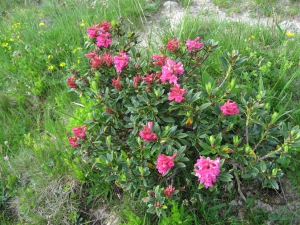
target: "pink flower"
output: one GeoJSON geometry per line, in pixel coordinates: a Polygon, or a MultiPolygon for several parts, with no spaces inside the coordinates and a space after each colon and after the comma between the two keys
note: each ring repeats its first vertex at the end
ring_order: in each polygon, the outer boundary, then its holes
{"type": "Polygon", "coordinates": [[[158,66],[162,66],[161,67],[165,64],[166,58],[163,56],[158,55],[154,55],[153,54],[152,59],[154,62],[153,63],[158,66]]]}
{"type": "Polygon", "coordinates": [[[9,159],[8,155],[7,157],[6,155],[4,158],[5,161],[8,161],[9,159]]]}
{"type": "Polygon", "coordinates": [[[180,46],[180,40],[174,39],[172,39],[172,40],[168,38],[168,44],[166,46],[169,51],[173,52],[173,53],[177,51],[177,50],[180,46]]]}
{"type": "Polygon", "coordinates": [[[177,152],[176,154],[175,152],[173,156],[167,156],[163,154],[159,155],[156,163],[156,168],[157,168],[159,173],[162,174],[163,174],[167,173],[169,169],[170,169],[175,165],[173,160],[175,160],[173,159],[177,156],[177,152]]]}
{"type": "Polygon", "coordinates": [[[95,53],[96,52],[92,51],[89,53],[85,54],[86,57],[93,58],[95,57],[95,53]]]}
{"type": "Polygon", "coordinates": [[[124,53],[121,49],[120,51],[120,56],[116,56],[114,57],[114,61],[115,67],[117,72],[122,72],[122,69],[128,66],[128,64],[130,57],[124,53]]]}
{"type": "Polygon", "coordinates": [[[164,191],[164,194],[168,197],[172,197],[173,195],[173,193],[175,190],[176,189],[171,186],[173,185],[169,185],[164,191]]]}
{"type": "Polygon", "coordinates": [[[115,88],[116,89],[120,91],[121,89],[122,91],[122,86],[120,82],[120,77],[119,75],[117,79],[113,78],[112,80],[112,84],[115,88]]]}
{"type": "Polygon", "coordinates": [[[79,144],[76,142],[80,140],[80,138],[76,137],[69,137],[68,140],[71,146],[74,147],[79,147],[79,144]]]}
{"type": "Polygon", "coordinates": [[[87,128],[86,125],[82,125],[84,126],[73,127],[72,129],[75,137],[82,138],[80,139],[85,139],[86,137],[86,132],[87,128]]]}
{"type": "Polygon", "coordinates": [[[99,47],[103,47],[108,48],[112,41],[112,39],[110,39],[110,33],[106,32],[107,33],[102,33],[98,34],[97,38],[96,39],[96,45],[99,47]]]}
{"type": "Polygon", "coordinates": [[[111,54],[110,53],[106,53],[106,51],[103,55],[104,60],[108,68],[109,67],[113,64],[113,58],[111,54]]]}
{"type": "Polygon", "coordinates": [[[197,169],[195,168],[194,170],[195,174],[198,178],[198,180],[199,182],[204,184],[205,186],[205,188],[212,187],[213,187],[213,182],[214,184],[217,180],[217,176],[219,175],[220,171],[220,159],[219,157],[214,160],[212,160],[208,157],[209,158],[203,158],[201,155],[194,166],[199,168],[197,169]]]}
{"type": "Polygon", "coordinates": [[[105,20],[104,21],[103,19],[101,24],[99,24],[101,28],[103,31],[103,32],[107,32],[111,30],[112,29],[111,24],[111,23],[105,20]]]}
{"type": "Polygon", "coordinates": [[[188,49],[189,52],[194,52],[203,47],[204,43],[202,42],[198,42],[200,39],[200,37],[198,37],[194,40],[190,40],[189,38],[186,42],[186,45],[188,49]]]}
{"type": "Polygon", "coordinates": [[[67,83],[70,88],[77,88],[78,86],[75,82],[75,76],[73,75],[72,77],[68,77],[67,79],[67,83]]]}
{"type": "Polygon", "coordinates": [[[173,100],[177,102],[180,102],[184,100],[184,99],[183,95],[188,91],[185,89],[180,89],[180,84],[174,84],[174,87],[169,89],[172,91],[168,93],[168,99],[169,101],[173,101],[173,100]]]}
{"type": "Polygon", "coordinates": [[[223,106],[220,106],[220,108],[222,112],[222,113],[224,116],[229,115],[234,115],[239,113],[239,110],[237,105],[236,102],[234,102],[229,99],[227,102],[225,102],[223,106]]]}
{"type": "Polygon", "coordinates": [[[91,38],[95,38],[97,37],[99,32],[101,32],[102,28],[101,30],[101,25],[99,24],[95,24],[97,25],[92,25],[92,26],[91,28],[87,28],[87,32],[89,37],[91,38]]]}
{"type": "Polygon", "coordinates": [[[160,78],[163,84],[164,83],[167,81],[169,81],[169,83],[173,83],[176,84],[178,79],[177,75],[183,74],[184,73],[184,69],[183,66],[181,62],[176,63],[175,61],[167,59],[165,64],[162,68],[162,74],[160,78]]]}
{"type": "Polygon", "coordinates": [[[146,73],[144,78],[143,79],[147,84],[151,85],[152,84],[155,79],[156,81],[156,74],[155,73],[151,73],[151,74],[146,73]]]}
{"type": "Polygon", "coordinates": [[[157,135],[156,134],[152,132],[152,128],[153,122],[148,122],[147,126],[143,126],[144,130],[145,131],[140,131],[139,134],[142,138],[145,141],[152,142],[156,140],[157,139],[157,135]]]}
{"type": "Polygon", "coordinates": [[[113,114],[113,112],[110,108],[106,108],[106,113],[111,114],[113,114]]]}
{"type": "Polygon", "coordinates": [[[139,84],[142,80],[142,76],[140,74],[138,75],[133,77],[133,85],[136,89],[137,88],[139,84]]]}
{"type": "Polygon", "coordinates": [[[97,69],[100,67],[102,67],[104,63],[105,63],[102,55],[97,55],[99,56],[94,56],[94,58],[90,60],[90,61],[89,63],[92,68],[96,70],[97,69]]]}

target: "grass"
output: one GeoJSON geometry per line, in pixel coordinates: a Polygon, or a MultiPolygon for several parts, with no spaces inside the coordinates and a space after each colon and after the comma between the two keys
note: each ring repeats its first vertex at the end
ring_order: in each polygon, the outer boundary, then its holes
{"type": "MultiPolygon", "coordinates": [[[[228,198],[215,200],[215,208],[205,202],[211,202],[210,195],[199,197],[202,207],[199,214],[193,211],[193,203],[189,200],[187,205],[174,206],[173,213],[168,219],[158,219],[146,213],[140,201],[137,207],[133,208],[137,203],[126,194],[120,204],[112,200],[116,198],[116,188],[106,183],[99,187],[95,185],[98,181],[91,172],[91,167],[75,157],[67,142],[67,138],[71,125],[86,119],[84,108],[79,107],[75,102],[89,107],[89,103],[78,99],[74,93],[67,92],[66,81],[72,67],[82,72],[87,70],[84,45],[86,40],[86,27],[103,19],[116,20],[122,18],[128,23],[141,28],[150,13],[155,12],[159,5],[159,1],[136,0],[104,1],[79,0],[73,1],[1,1],[0,24],[2,32],[0,36],[0,56],[2,67],[0,75],[0,121],[1,125],[0,140],[0,207],[2,211],[0,218],[1,224],[21,224],[27,222],[33,224],[59,224],[64,221],[69,224],[83,224],[92,218],[86,215],[88,209],[100,207],[103,198],[114,206],[119,206],[124,224],[167,224],[176,220],[188,221],[189,217],[197,224],[239,224],[237,210],[227,204],[233,196],[233,192],[228,198]],[[189,212],[188,216],[183,213],[181,207],[189,212]],[[10,156],[8,161],[3,160],[3,156],[10,156]]],[[[237,78],[238,84],[247,90],[254,89],[261,80],[266,89],[272,90],[269,95],[270,105],[277,110],[284,110],[286,102],[290,100],[288,107],[290,110],[299,108],[300,103],[297,85],[299,81],[299,35],[289,37],[275,25],[269,28],[265,28],[230,22],[221,22],[212,19],[206,20],[200,17],[196,20],[186,18],[183,25],[179,25],[178,29],[172,30],[167,27],[167,23],[161,23],[162,28],[158,35],[165,44],[168,37],[176,37],[184,40],[201,36],[203,40],[213,39],[219,42],[219,53],[229,50],[237,49],[248,59],[237,78]]],[[[300,191],[299,153],[295,153],[290,167],[285,168],[286,172],[296,188],[300,191]]],[[[263,224],[271,218],[263,211],[249,210],[244,224],[263,224]]],[[[263,15],[271,15],[268,4],[274,5],[279,1],[260,1],[256,0],[248,7],[259,8],[263,15]]],[[[221,71],[221,65],[219,59],[213,58],[209,63],[215,66],[206,72],[217,78],[221,71]]],[[[283,212],[284,219],[278,214],[273,214],[272,219],[288,224],[300,217],[297,211],[291,218],[283,212]]],[[[231,1],[214,0],[215,4],[233,11],[231,1]]],[[[300,124],[300,112],[296,110],[288,119],[294,124],[300,124]]],[[[298,12],[289,12],[297,2],[292,2],[284,13],[275,7],[275,12],[287,16],[298,12]]],[[[182,0],[181,4],[188,5],[190,1],[182,0]]],[[[152,46],[151,51],[155,52],[156,46],[152,46]]]]}

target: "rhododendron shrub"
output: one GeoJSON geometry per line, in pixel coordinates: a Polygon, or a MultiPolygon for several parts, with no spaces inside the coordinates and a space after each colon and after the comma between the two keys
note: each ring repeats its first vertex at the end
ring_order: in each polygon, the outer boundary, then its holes
{"type": "Polygon", "coordinates": [[[90,174],[100,182],[106,181],[125,191],[139,194],[147,204],[149,213],[164,214],[171,201],[181,201],[188,196],[195,196],[196,189],[222,189],[222,183],[236,180],[237,187],[245,180],[253,179],[261,181],[264,187],[279,188],[276,180],[282,176],[281,165],[289,160],[289,152],[300,147],[300,131],[298,126],[294,127],[283,122],[283,114],[272,110],[265,98],[267,91],[262,89],[247,91],[235,83],[234,75],[239,73],[237,69],[244,60],[237,51],[225,52],[221,59],[218,77],[210,73],[212,66],[205,60],[209,57],[215,57],[217,61],[220,56],[214,56],[214,51],[218,48],[218,44],[212,40],[204,41],[199,37],[171,38],[157,51],[148,50],[146,55],[138,45],[137,35],[126,25],[113,22],[104,21],[87,29],[89,39],[86,52],[86,62],[91,68],[87,71],[72,70],[67,81],[71,91],[75,91],[89,102],[94,102],[94,107],[90,108],[89,120],[84,121],[86,125],[73,128],[73,136],[68,140],[76,153],[81,155],[84,162],[91,166],[90,174]]]}

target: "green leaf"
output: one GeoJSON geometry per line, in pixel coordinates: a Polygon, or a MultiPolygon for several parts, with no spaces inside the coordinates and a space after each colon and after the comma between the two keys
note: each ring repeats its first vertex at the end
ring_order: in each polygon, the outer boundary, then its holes
{"type": "Polygon", "coordinates": [[[174,123],[175,121],[173,118],[169,117],[160,117],[164,122],[169,123],[174,123]]]}
{"type": "Polygon", "coordinates": [[[112,175],[108,177],[104,180],[107,182],[110,182],[117,179],[118,177],[118,175],[112,175]]]}
{"type": "Polygon", "coordinates": [[[231,181],[233,177],[230,173],[226,172],[224,172],[220,173],[217,177],[218,180],[225,182],[230,182],[231,181]]]}
{"type": "Polygon", "coordinates": [[[211,105],[211,103],[205,103],[201,105],[198,109],[200,111],[204,110],[205,109],[211,105]]]}
{"type": "Polygon", "coordinates": [[[180,133],[176,135],[176,138],[180,139],[184,138],[188,136],[188,134],[184,133],[180,133]]]}
{"type": "Polygon", "coordinates": [[[265,172],[267,168],[266,164],[262,161],[260,163],[260,168],[261,172],[265,173],[263,172],[265,172]]]}
{"type": "Polygon", "coordinates": [[[269,182],[271,184],[272,188],[276,189],[277,191],[279,188],[279,186],[276,180],[274,179],[270,179],[269,182]]]}
{"type": "Polygon", "coordinates": [[[178,168],[185,168],[187,166],[183,163],[177,162],[176,165],[178,168]]]}

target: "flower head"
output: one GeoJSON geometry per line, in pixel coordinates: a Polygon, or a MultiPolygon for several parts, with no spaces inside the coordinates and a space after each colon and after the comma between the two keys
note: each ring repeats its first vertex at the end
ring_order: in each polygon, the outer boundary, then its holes
{"type": "Polygon", "coordinates": [[[121,89],[122,91],[122,86],[120,82],[120,77],[119,75],[117,79],[113,78],[112,80],[112,84],[115,88],[116,89],[120,91],[121,89]]]}
{"type": "Polygon", "coordinates": [[[126,53],[121,50],[120,51],[120,56],[116,56],[114,57],[114,61],[115,67],[117,72],[122,72],[123,68],[127,67],[128,65],[129,60],[130,58],[126,53]]]}
{"type": "Polygon", "coordinates": [[[223,104],[225,105],[220,106],[221,111],[224,116],[229,115],[234,115],[239,113],[239,111],[238,107],[236,103],[229,99],[228,101],[223,104]]]}
{"type": "Polygon", "coordinates": [[[75,75],[71,76],[73,77],[68,77],[67,79],[67,83],[70,88],[77,88],[78,86],[75,81],[75,75]]]}
{"type": "Polygon", "coordinates": [[[162,74],[160,78],[163,84],[164,83],[167,81],[169,81],[169,83],[173,83],[176,84],[178,79],[178,77],[176,76],[183,74],[184,72],[183,64],[180,62],[176,63],[175,61],[168,59],[167,59],[165,64],[162,68],[162,74]]]}
{"type": "Polygon", "coordinates": [[[173,52],[173,53],[177,51],[178,48],[179,50],[180,44],[180,40],[176,39],[169,39],[168,37],[168,44],[166,46],[169,51],[173,52]]]}
{"type": "Polygon", "coordinates": [[[4,158],[5,161],[8,161],[9,159],[10,158],[6,155],[4,158]]]}
{"type": "Polygon", "coordinates": [[[214,184],[217,180],[217,176],[219,175],[220,171],[220,159],[219,157],[214,160],[212,160],[208,157],[206,158],[202,158],[204,157],[200,156],[195,165],[196,168],[194,169],[195,175],[196,177],[197,175],[198,179],[199,182],[204,184],[205,186],[205,188],[212,187],[213,187],[213,182],[214,184]]]}
{"type": "Polygon", "coordinates": [[[156,168],[157,168],[159,173],[162,174],[163,174],[167,173],[169,169],[170,169],[175,165],[174,163],[174,159],[177,155],[177,153],[173,153],[175,154],[172,156],[167,156],[163,154],[159,155],[156,163],[156,168]]]}
{"type": "Polygon", "coordinates": [[[82,138],[80,139],[85,139],[86,137],[86,132],[87,128],[86,125],[82,125],[84,126],[73,127],[72,129],[75,137],[82,138]]]}
{"type": "Polygon", "coordinates": [[[152,142],[156,140],[157,139],[157,135],[156,134],[152,132],[152,128],[153,122],[148,122],[147,126],[143,126],[144,130],[145,131],[140,131],[139,134],[142,138],[145,141],[152,142]]]}
{"type": "Polygon", "coordinates": [[[112,41],[112,39],[110,39],[110,33],[106,32],[104,33],[99,33],[97,37],[96,38],[96,44],[98,47],[102,47],[107,48],[109,47],[112,41]]]}
{"type": "Polygon", "coordinates": [[[172,91],[168,93],[168,99],[169,101],[173,101],[173,100],[177,102],[180,102],[184,100],[184,99],[183,95],[188,91],[185,89],[180,89],[180,84],[174,84],[174,87],[169,89],[172,91]]]}
{"type": "Polygon", "coordinates": [[[139,84],[143,79],[141,75],[140,74],[138,75],[133,77],[133,85],[136,89],[137,88],[139,84]]]}
{"type": "Polygon", "coordinates": [[[71,146],[74,147],[78,147],[81,146],[77,143],[80,139],[81,138],[75,137],[69,137],[68,140],[71,146]]]}
{"type": "Polygon", "coordinates": [[[175,190],[174,186],[173,188],[172,185],[170,185],[163,191],[166,196],[168,197],[172,197],[173,195],[173,193],[175,190]]]}
{"type": "Polygon", "coordinates": [[[189,38],[186,42],[186,45],[188,49],[189,52],[194,52],[203,47],[204,43],[203,42],[199,42],[200,38],[201,37],[198,37],[194,40],[190,40],[189,38]]]}
{"type": "Polygon", "coordinates": [[[96,38],[98,36],[99,32],[104,31],[101,29],[101,25],[99,24],[95,24],[97,25],[92,25],[92,26],[91,28],[87,28],[87,32],[89,37],[92,38],[96,38]]]}
{"type": "Polygon", "coordinates": [[[166,58],[163,56],[157,55],[153,55],[152,58],[152,59],[154,62],[152,63],[158,66],[162,66],[161,67],[165,64],[166,58]]]}
{"type": "Polygon", "coordinates": [[[294,37],[294,33],[290,32],[286,32],[286,36],[290,37],[294,37]]]}
{"type": "Polygon", "coordinates": [[[110,67],[113,63],[113,58],[111,54],[109,53],[104,52],[103,57],[105,64],[106,62],[107,67],[110,67]]]}
{"type": "Polygon", "coordinates": [[[93,57],[89,62],[90,66],[94,69],[97,70],[95,69],[99,69],[98,68],[103,66],[105,62],[104,63],[104,59],[102,55],[97,55],[93,57]]]}

